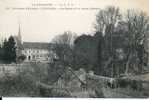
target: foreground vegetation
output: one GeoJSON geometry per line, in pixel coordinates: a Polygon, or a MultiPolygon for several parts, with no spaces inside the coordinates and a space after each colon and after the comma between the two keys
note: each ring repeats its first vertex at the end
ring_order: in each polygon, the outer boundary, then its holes
{"type": "MultiPolygon", "coordinates": [[[[81,86],[79,89],[78,87],[74,89],[75,88],[71,87],[67,90],[59,88],[53,88],[49,87],[52,86],[56,83],[57,83],[59,79],[59,75],[53,72],[54,70],[58,70],[53,66],[50,66],[49,68],[49,64],[39,63],[27,63],[29,64],[20,65],[21,69],[20,68],[18,74],[13,76],[9,73],[5,73],[5,75],[0,81],[0,95],[3,96],[10,97],[8,96],[19,97],[73,97],[77,96],[82,97],[145,97],[149,96],[149,89],[145,88],[145,87],[140,90],[136,89],[139,87],[134,87],[138,85],[132,84],[132,87],[130,87],[130,84],[120,84],[121,86],[117,88],[112,88],[107,84],[101,83],[105,85],[98,85],[98,81],[94,81],[97,83],[91,82],[91,83],[93,86],[94,87],[97,87],[91,91],[90,90],[89,88],[93,88],[90,85],[87,90],[83,91],[81,90],[81,86]],[[129,89],[129,94],[128,92],[129,89]],[[42,68],[41,66],[42,64],[42,68]]],[[[69,74],[65,74],[66,75],[65,77],[68,83],[73,79],[69,78],[72,76],[69,74]]],[[[67,72],[61,72],[62,76],[64,73],[69,73],[67,72]]],[[[125,83],[129,81],[127,79],[125,83]]],[[[124,83],[124,80],[121,82],[124,83]]],[[[56,87],[59,87],[57,84],[56,87]]],[[[133,82],[128,82],[131,83],[133,82]]]]}

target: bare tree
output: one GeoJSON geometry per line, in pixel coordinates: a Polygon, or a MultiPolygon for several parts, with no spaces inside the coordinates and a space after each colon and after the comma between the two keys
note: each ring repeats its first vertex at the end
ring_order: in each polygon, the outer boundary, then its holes
{"type": "MultiPolygon", "coordinates": [[[[124,48],[126,48],[126,55],[127,55],[126,59],[126,63],[125,74],[127,74],[129,69],[130,65],[131,64],[133,68],[134,68],[141,72],[142,71],[144,54],[144,49],[145,37],[149,32],[149,18],[145,12],[136,10],[128,10],[126,15],[123,18],[123,16],[120,12],[119,8],[113,7],[109,7],[107,8],[99,11],[99,12],[96,17],[96,21],[95,28],[97,32],[102,33],[102,34],[104,38],[104,52],[108,53],[105,62],[105,67],[110,65],[112,69],[113,63],[112,63],[114,59],[113,57],[114,55],[113,42],[113,38],[114,34],[118,31],[115,31],[116,29],[115,25],[116,26],[118,22],[123,22],[125,23],[121,26],[124,27],[125,27],[126,25],[127,29],[123,31],[125,31],[124,39],[125,43],[126,44],[124,48]]],[[[120,34],[123,32],[119,32],[120,34]]]]}
{"type": "Polygon", "coordinates": [[[107,29],[108,31],[109,32],[114,31],[114,27],[116,24],[121,18],[121,16],[119,8],[113,7],[114,6],[110,6],[105,9],[101,10],[100,10],[96,16],[96,20],[95,27],[96,31],[104,33],[107,29]]]}
{"type": "Polygon", "coordinates": [[[53,60],[55,61],[51,64],[52,68],[52,69],[48,71],[50,76],[55,77],[54,80],[51,80],[53,84],[54,83],[61,77],[64,77],[61,75],[67,74],[69,66],[70,67],[71,67],[73,60],[73,43],[75,39],[77,36],[76,34],[69,31],[68,31],[66,32],[65,32],[62,34],[55,36],[51,42],[53,43],[53,48],[52,48],[54,53],[56,54],[56,59],[53,60]]]}
{"type": "Polygon", "coordinates": [[[105,67],[104,68],[108,66],[109,66],[110,63],[112,67],[114,65],[112,64],[113,58],[113,42],[112,44],[113,39],[112,36],[115,30],[115,28],[116,24],[120,21],[118,20],[121,20],[122,15],[121,14],[119,8],[113,7],[114,6],[110,6],[105,9],[101,10],[100,10],[98,14],[96,16],[96,21],[95,28],[97,32],[102,33],[102,34],[104,37],[104,44],[105,42],[104,46],[105,44],[104,52],[109,53],[106,55],[109,55],[107,61],[108,62],[105,62],[104,66],[105,64],[105,67]]]}
{"type": "Polygon", "coordinates": [[[73,44],[75,43],[73,43],[77,36],[76,34],[69,31],[65,31],[67,32],[64,32],[64,34],[58,35],[57,36],[53,38],[52,42],[54,43],[54,48],[53,48],[58,57],[60,61],[64,62],[70,58],[68,57],[72,57],[73,44]]]}
{"type": "Polygon", "coordinates": [[[139,67],[141,68],[140,71],[142,71],[142,62],[142,58],[140,57],[138,58],[138,56],[141,52],[140,46],[143,46],[145,41],[145,35],[149,33],[149,18],[146,14],[146,13],[141,11],[135,10],[128,10],[126,16],[126,21],[128,29],[128,51],[127,60],[125,74],[127,74],[129,69],[129,65],[131,61],[131,59],[139,58],[137,59],[139,59],[139,63],[140,65],[139,67]]]}
{"type": "Polygon", "coordinates": [[[77,36],[76,34],[71,32],[72,31],[67,31],[63,33],[63,34],[55,36],[52,41],[54,44],[68,45],[68,46],[72,47],[73,45],[73,43],[77,36]]]}

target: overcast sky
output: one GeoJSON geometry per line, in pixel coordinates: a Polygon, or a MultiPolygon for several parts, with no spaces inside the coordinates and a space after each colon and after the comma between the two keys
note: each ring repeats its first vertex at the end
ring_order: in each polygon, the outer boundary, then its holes
{"type": "MultiPolygon", "coordinates": [[[[84,33],[87,34],[93,33],[94,29],[93,28],[93,24],[95,21],[95,16],[98,11],[99,10],[10,10],[6,10],[6,8],[18,8],[23,7],[21,8],[29,7],[33,7],[32,4],[50,4],[54,4],[53,7],[62,7],[59,5],[66,4],[71,4],[75,5],[71,7],[78,7],[82,8],[84,7],[93,8],[91,7],[99,8],[103,8],[106,6],[111,5],[118,6],[123,10],[127,10],[125,9],[132,8],[141,9],[149,13],[149,8],[148,3],[149,5],[149,0],[0,0],[0,36],[6,37],[4,36],[6,36],[18,34],[18,29],[19,25],[18,22],[22,23],[21,24],[21,32],[23,39],[23,41],[32,41],[45,42],[49,42],[55,35],[63,33],[65,31],[71,31],[76,33],[79,35],[84,33]]],[[[46,7],[48,6],[39,6],[42,7],[46,7]]],[[[52,7],[50,5],[48,7],[52,7]]],[[[33,6],[36,7],[38,6],[33,6]]]]}

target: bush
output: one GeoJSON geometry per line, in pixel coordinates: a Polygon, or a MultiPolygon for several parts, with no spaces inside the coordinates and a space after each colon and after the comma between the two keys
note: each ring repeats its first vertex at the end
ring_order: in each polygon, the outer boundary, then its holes
{"type": "Polygon", "coordinates": [[[23,55],[21,55],[17,58],[19,62],[20,61],[24,61],[26,58],[26,56],[22,54],[23,55]]]}
{"type": "Polygon", "coordinates": [[[5,73],[4,77],[3,78],[0,82],[0,95],[3,96],[23,96],[21,95],[26,96],[38,96],[38,92],[39,93],[37,86],[36,88],[36,80],[35,82],[34,78],[30,72],[25,69],[21,71],[16,75],[15,76],[8,74],[10,73],[5,73]]]}

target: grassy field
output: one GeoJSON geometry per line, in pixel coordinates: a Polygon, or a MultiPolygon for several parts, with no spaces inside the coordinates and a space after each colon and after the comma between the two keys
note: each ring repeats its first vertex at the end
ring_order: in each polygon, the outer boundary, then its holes
{"type": "Polygon", "coordinates": [[[4,68],[8,70],[4,70],[3,73],[3,77],[1,77],[0,84],[0,96],[7,96],[7,97],[11,96],[16,97],[16,96],[31,97],[43,97],[52,96],[50,97],[57,96],[55,97],[61,96],[63,95],[63,91],[60,93],[56,91],[56,92],[53,90],[49,90],[45,88],[42,88],[36,84],[38,83],[36,82],[40,82],[46,84],[52,85],[52,83],[56,82],[59,76],[57,73],[58,69],[54,68],[53,67],[53,66],[47,63],[37,63],[34,62],[30,63],[26,63],[10,66],[4,66],[10,68],[4,68]],[[7,71],[11,68],[9,67],[13,68],[13,71],[7,71]],[[12,74],[15,70],[16,74],[12,74]]]}
{"type": "Polygon", "coordinates": [[[17,70],[17,74],[14,75],[9,71],[2,73],[4,74],[2,78],[1,76],[0,85],[0,95],[3,96],[8,96],[6,97],[13,96],[24,96],[22,97],[31,96],[40,96],[40,91],[38,87],[36,85],[36,81],[43,81],[41,82],[47,81],[46,79],[48,78],[48,74],[47,69],[49,66],[49,64],[37,63],[23,63],[25,64],[21,64],[16,66],[17,70]]]}

